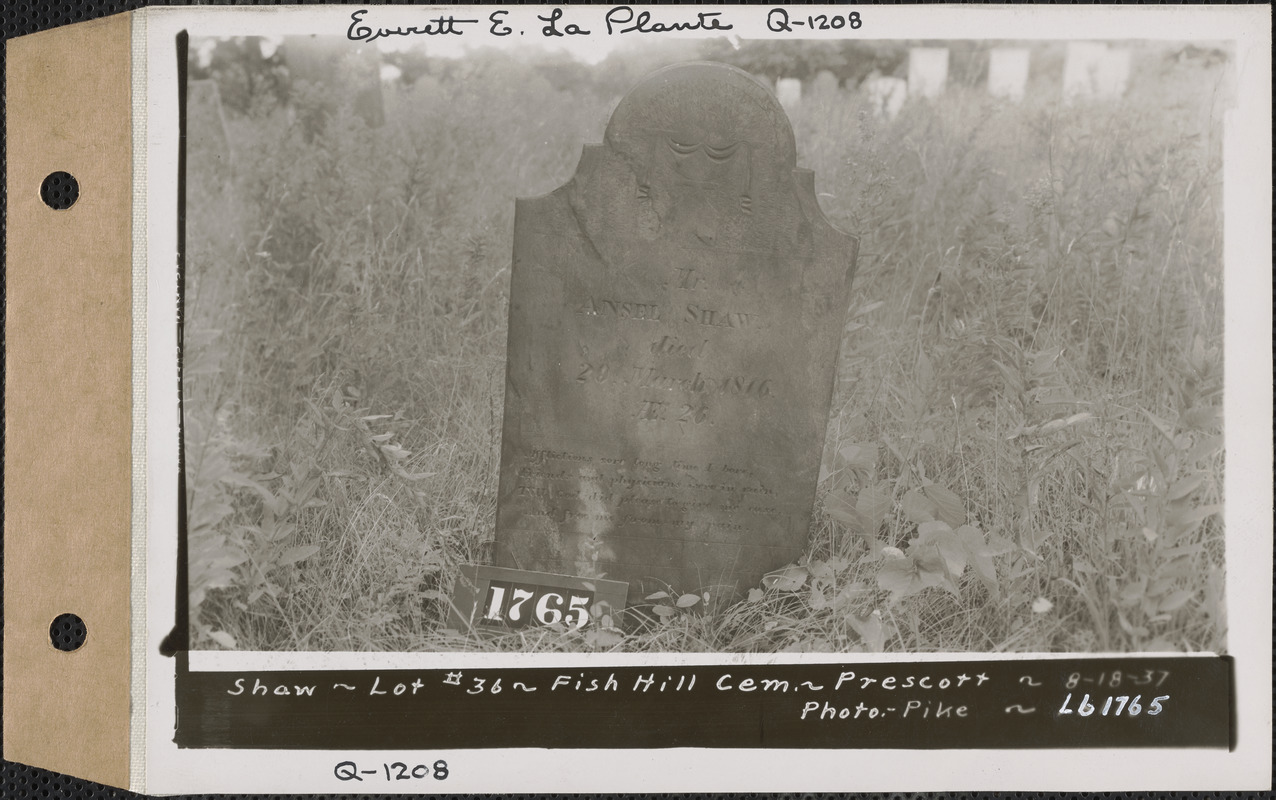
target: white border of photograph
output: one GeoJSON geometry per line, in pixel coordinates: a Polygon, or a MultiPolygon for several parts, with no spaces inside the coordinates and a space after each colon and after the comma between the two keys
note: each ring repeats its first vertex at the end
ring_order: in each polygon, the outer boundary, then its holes
{"type": "MultiPolygon", "coordinates": [[[[146,307],[134,310],[146,404],[139,441],[145,441],[144,506],[136,509],[135,552],[145,556],[144,603],[134,609],[135,652],[146,654],[135,673],[134,708],[144,714],[145,747],[134,747],[135,790],[157,793],[220,792],[380,792],[437,790],[446,792],[745,791],[1032,789],[1070,790],[1258,788],[1269,784],[1271,763],[1272,416],[1270,331],[1271,93],[1270,7],[1046,7],[860,6],[861,30],[783,35],[793,38],[1086,40],[1145,39],[1233,41],[1239,106],[1226,114],[1224,191],[1227,384],[1225,394],[1228,648],[1236,660],[1237,750],[1106,750],[926,751],[924,769],[918,768],[919,752],[898,750],[770,751],[689,748],[661,750],[492,750],[355,753],[370,761],[448,761],[451,773],[445,784],[344,784],[333,777],[333,764],[352,754],[316,751],[179,750],[174,743],[174,661],[159,655],[160,642],[173,626],[177,552],[178,394],[176,323],[177,67],[174,42],[181,29],[196,35],[346,34],[355,5],[299,8],[157,8],[138,13],[134,39],[147,118],[140,121],[137,174],[145,176],[145,206],[133,236],[147,262],[146,307]]],[[[1027,658],[973,654],[887,655],[608,655],[263,653],[192,653],[191,669],[438,668],[577,665],[893,662],[1027,658]]],[[[586,60],[597,60],[611,46],[602,21],[606,5],[566,9],[595,34],[572,43],[586,60]]],[[[769,38],[766,6],[716,8],[740,38],[769,38]]],[[[420,24],[437,15],[438,7],[373,7],[369,16],[385,26],[420,24]]],[[[504,22],[533,36],[547,7],[514,7],[504,22]]],[[[661,5],[648,10],[668,20],[695,19],[692,9],[661,5]]],[[[500,7],[447,8],[445,12],[485,20],[500,7]]],[[[467,41],[486,46],[503,44],[480,24],[467,41]]],[[[846,12],[848,7],[802,7],[800,14],[846,12]]]]}

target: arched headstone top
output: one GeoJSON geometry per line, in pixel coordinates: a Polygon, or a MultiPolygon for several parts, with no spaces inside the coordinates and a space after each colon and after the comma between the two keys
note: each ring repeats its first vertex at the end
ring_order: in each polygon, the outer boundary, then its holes
{"type": "Polygon", "coordinates": [[[719,165],[744,159],[752,171],[781,176],[796,167],[796,148],[792,127],[780,103],[767,88],[744,71],[729,65],[711,62],[694,62],[666,67],[651,74],[623,97],[612,115],[605,133],[605,143],[625,159],[645,165],[664,155],[684,163],[690,173],[711,172],[719,165]]]}

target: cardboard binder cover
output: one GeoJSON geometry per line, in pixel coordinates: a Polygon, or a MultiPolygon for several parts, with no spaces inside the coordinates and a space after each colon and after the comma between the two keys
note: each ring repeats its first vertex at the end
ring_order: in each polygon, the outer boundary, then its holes
{"type": "MultiPolygon", "coordinates": [[[[1270,208],[1270,10],[829,6],[150,8],[7,41],[5,276],[3,756],[13,761],[140,792],[421,793],[1240,788],[1271,786],[1271,400],[1265,359],[1270,208]],[[710,609],[707,595],[674,590],[642,595],[647,610],[599,635],[568,626],[542,588],[602,588],[590,576],[505,575],[491,621],[522,621],[508,611],[544,603],[537,632],[448,628],[439,612],[489,543],[484,522],[501,505],[490,443],[499,442],[509,307],[539,297],[547,320],[573,316],[572,296],[671,309],[663,320],[600,316],[574,321],[621,341],[619,326],[640,325],[651,337],[608,350],[630,374],[676,361],[651,389],[691,395],[718,355],[663,351],[661,342],[712,324],[759,364],[763,337],[792,336],[828,292],[770,277],[756,282],[787,304],[731,288],[746,287],[730,264],[761,264],[776,244],[750,244],[743,214],[822,214],[825,200],[849,221],[864,212],[868,170],[803,170],[802,207],[731,187],[753,185],[755,131],[705,112],[706,87],[733,87],[765,110],[775,103],[752,83],[719,80],[727,66],[644,105],[643,142],[569,194],[638,210],[597,227],[569,201],[516,271],[515,201],[559,186],[617,139],[603,127],[619,86],[687,47],[687,60],[727,53],[815,60],[907,53],[909,42],[952,43],[953,64],[1012,41],[1056,65],[1069,44],[1125,40],[1139,61],[1122,99],[1066,99],[1035,68],[1019,101],[952,80],[895,119],[870,115],[871,86],[811,90],[792,113],[797,134],[763,126],[813,165],[864,152],[900,176],[858,235],[889,257],[861,290],[871,367],[846,373],[847,383],[913,387],[915,351],[950,358],[940,385],[989,396],[989,415],[925,411],[937,441],[973,447],[900,460],[856,482],[891,488],[876,529],[899,547],[870,549],[846,521],[826,513],[788,581],[762,581],[731,609],[710,609]],[[1037,242],[1037,217],[1016,216],[1056,143],[1076,134],[1071,204],[1107,196],[1120,213],[1087,207],[1074,248],[1056,235],[1032,253],[1032,287],[1070,286],[1080,309],[1108,274],[1085,248],[1145,189],[1166,232],[1136,260],[1119,239],[1097,244],[1115,268],[1143,264],[1121,279],[1105,322],[1086,323],[1086,337],[1141,330],[1149,358],[1136,364],[1182,363],[1199,324],[1226,359],[1226,439],[1215,400],[1166,409],[1200,419],[1199,437],[1175,438],[1159,425],[1168,413],[1075,360],[1060,380],[1086,374],[1069,415],[1032,428],[1043,437],[1092,426],[1073,466],[1039,470],[1056,536],[1019,509],[1029,472],[1004,466],[1074,447],[1031,438],[997,393],[952,367],[1002,335],[978,302],[945,301],[942,324],[917,331],[910,265],[942,263],[963,286],[988,283],[966,242],[1037,242]],[[1006,532],[977,553],[933,561],[907,505],[924,488],[927,462],[961,471],[963,516],[1006,532]],[[201,388],[261,384],[225,424],[244,473],[204,479],[230,511],[187,516],[186,451],[203,421],[219,419],[201,388]],[[1190,525],[1196,554],[1117,507],[1143,488],[1190,525]],[[983,187],[968,199],[930,179],[918,151],[956,154],[983,187]],[[278,447],[260,408],[324,402],[278,447]],[[1138,472],[1204,441],[1197,478],[1138,472]],[[765,303],[772,330],[731,331],[711,316],[765,303]],[[200,371],[198,333],[236,340],[225,368],[200,371]],[[720,278],[720,305],[672,282],[694,266],[720,278]],[[1129,131],[1129,174],[1095,172],[1092,153],[1106,153],[1129,131]],[[42,197],[48,178],[74,176],[79,196],[64,209],[42,197]],[[78,648],[60,650],[51,623],[67,613],[86,627],[78,648]],[[1129,585],[1146,621],[1142,634],[1115,607],[1129,585]],[[649,151],[657,192],[621,162],[649,151]],[[406,389],[378,394],[346,374],[388,376],[406,389]],[[331,358],[305,355],[329,337],[350,336],[331,358]],[[579,254],[581,279],[570,286],[554,271],[579,254]],[[234,288],[202,295],[185,290],[215,276],[234,288]],[[251,66],[253,89],[230,101],[236,77],[251,66]],[[973,560],[1000,558],[992,589],[973,560]],[[1127,327],[1131,298],[1158,298],[1127,327]],[[275,312],[301,301],[294,331],[275,312]],[[898,231],[916,228],[916,242],[896,249],[898,231]],[[283,330],[276,355],[256,345],[283,330]]],[[[610,444],[526,472],[531,493],[556,502],[528,509],[588,545],[583,510],[607,529],[609,516],[657,504],[669,509],[740,505],[763,490],[674,460],[693,432],[631,433],[657,460],[635,461],[610,444]],[[579,458],[620,466],[606,490],[579,458]]],[[[516,416],[570,443],[596,387],[537,339],[538,359],[560,366],[549,400],[516,416]]],[[[831,455],[917,437],[888,396],[872,388],[845,405],[873,432],[861,438],[843,416],[831,455]]],[[[749,414],[795,414],[796,403],[731,396],[737,427],[749,414]]],[[[711,439],[739,476],[768,459],[711,439]]],[[[653,559],[699,568],[695,548],[652,544],[653,559]]],[[[1051,306],[1052,343],[1076,343],[1071,316],[1051,306]]],[[[822,482],[824,499],[851,497],[850,485],[822,482]]],[[[606,388],[617,409],[639,389],[606,388]]]]}
{"type": "Polygon", "coordinates": [[[130,15],[121,15],[11,40],[7,46],[7,206],[4,521],[4,757],[116,786],[129,785],[131,370],[131,206],[130,15]],[[79,199],[66,210],[55,210],[40,199],[44,177],[59,171],[70,173],[79,183],[79,199]],[[63,612],[79,615],[88,630],[84,644],[72,653],[54,649],[49,626],[63,612]]]}

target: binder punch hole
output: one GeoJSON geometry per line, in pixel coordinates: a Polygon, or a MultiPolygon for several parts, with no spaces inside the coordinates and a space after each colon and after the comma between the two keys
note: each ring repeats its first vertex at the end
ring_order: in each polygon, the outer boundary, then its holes
{"type": "Polygon", "coordinates": [[[65,613],[56,617],[50,626],[49,634],[52,645],[57,649],[64,652],[72,652],[80,648],[86,640],[87,630],[84,622],[79,616],[71,613],[65,613]]]}
{"type": "Polygon", "coordinates": [[[77,201],[79,194],[79,188],[77,180],[67,172],[57,171],[48,175],[42,183],[40,192],[42,201],[54,210],[67,210],[77,201]]]}

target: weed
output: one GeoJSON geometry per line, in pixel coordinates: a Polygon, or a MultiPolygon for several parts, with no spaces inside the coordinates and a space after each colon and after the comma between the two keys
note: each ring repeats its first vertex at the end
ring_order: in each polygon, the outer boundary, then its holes
{"type": "Polygon", "coordinates": [[[190,153],[184,379],[192,634],[196,647],[335,650],[880,651],[1222,650],[1224,646],[1221,397],[1221,155],[1214,93],[1222,67],[1147,77],[1124,101],[1063,104],[1045,98],[1007,106],[961,86],[882,122],[854,90],[792,113],[800,157],[815,172],[820,202],[831,222],[862,237],[808,552],[730,605],[676,586],[650,596],[624,626],[579,633],[561,626],[481,637],[443,631],[459,565],[490,561],[499,455],[513,198],[547,192],[569,180],[583,143],[598,141],[615,96],[557,89],[533,68],[494,56],[391,92],[383,128],[368,128],[350,108],[339,108],[312,132],[265,93],[228,116],[237,165],[228,179],[207,153],[190,153]]]}

